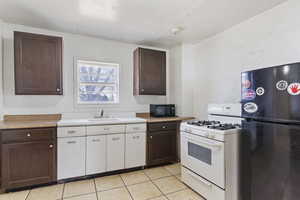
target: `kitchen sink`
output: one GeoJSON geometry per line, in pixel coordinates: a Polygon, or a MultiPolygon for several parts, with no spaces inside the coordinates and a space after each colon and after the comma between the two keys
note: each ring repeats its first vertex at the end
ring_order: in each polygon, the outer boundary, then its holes
{"type": "Polygon", "coordinates": [[[110,122],[121,121],[117,118],[94,118],[92,119],[88,119],[88,121],[93,122],[110,122]]]}

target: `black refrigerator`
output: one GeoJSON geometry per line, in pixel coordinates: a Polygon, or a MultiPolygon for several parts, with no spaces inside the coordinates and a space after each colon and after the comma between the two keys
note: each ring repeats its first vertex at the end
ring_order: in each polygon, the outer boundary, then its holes
{"type": "Polygon", "coordinates": [[[300,63],[295,63],[244,72],[241,75],[241,80],[242,86],[241,90],[242,116],[244,119],[242,122],[242,130],[240,146],[240,162],[241,160],[240,174],[241,200],[300,200],[300,63]]]}

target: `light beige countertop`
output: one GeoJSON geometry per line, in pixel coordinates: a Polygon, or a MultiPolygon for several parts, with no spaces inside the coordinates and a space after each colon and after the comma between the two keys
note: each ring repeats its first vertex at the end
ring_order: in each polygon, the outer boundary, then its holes
{"type": "Polygon", "coordinates": [[[0,122],[0,130],[11,129],[17,129],[36,128],[44,128],[57,127],[57,122],[61,119],[61,115],[59,114],[55,114],[53,115],[8,115],[4,116],[4,120],[0,122]]]}
{"type": "Polygon", "coordinates": [[[178,117],[180,116],[172,117],[151,117],[149,113],[137,113],[136,116],[141,118],[146,119],[147,123],[152,123],[165,122],[169,122],[182,121],[191,120],[195,118],[193,117],[178,117]]]}

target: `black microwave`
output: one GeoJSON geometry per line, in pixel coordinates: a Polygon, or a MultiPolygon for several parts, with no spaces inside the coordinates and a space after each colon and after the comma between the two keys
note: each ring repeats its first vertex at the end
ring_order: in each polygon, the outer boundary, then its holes
{"type": "Polygon", "coordinates": [[[155,117],[174,117],[176,116],[175,109],[175,105],[173,104],[150,104],[150,116],[155,117]]]}

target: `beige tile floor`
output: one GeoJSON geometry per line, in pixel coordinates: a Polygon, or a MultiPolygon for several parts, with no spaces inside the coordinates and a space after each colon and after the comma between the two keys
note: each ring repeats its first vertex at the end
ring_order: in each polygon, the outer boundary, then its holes
{"type": "Polygon", "coordinates": [[[181,182],[180,167],[179,163],[165,166],[142,170],[132,172],[86,180],[72,182],[64,184],[60,184],[23,191],[4,194],[0,195],[0,200],[204,200],[204,199],[191,190],[184,184],[181,182]]]}

